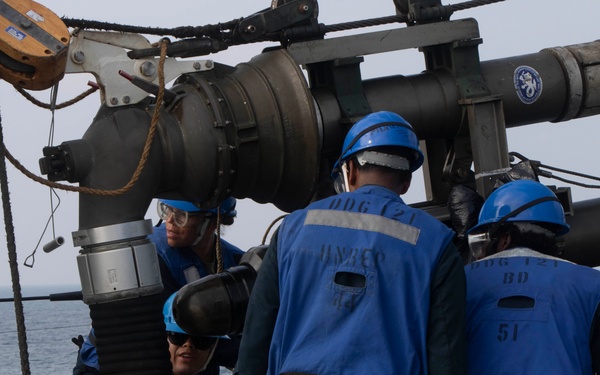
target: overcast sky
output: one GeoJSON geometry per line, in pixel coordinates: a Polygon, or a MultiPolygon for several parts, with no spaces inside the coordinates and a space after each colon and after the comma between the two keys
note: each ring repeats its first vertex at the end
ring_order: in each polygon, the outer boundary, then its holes
{"type": "MultiPolygon", "coordinates": [[[[600,2],[596,0],[575,0],[569,3],[556,0],[509,0],[504,2],[455,13],[452,20],[470,17],[478,20],[483,43],[479,50],[482,61],[533,53],[545,48],[590,42],[600,38],[597,16],[600,12],[600,2]]],[[[62,286],[80,284],[75,258],[79,249],[73,246],[71,233],[78,229],[77,194],[56,190],[61,202],[54,217],[54,232],[51,224],[44,236],[40,239],[51,210],[49,188],[29,180],[7,162],[10,194],[15,228],[21,285],[54,284],[62,286]],[[53,239],[53,235],[65,237],[65,245],[49,254],[43,253],[41,246],[53,239]],[[34,250],[40,240],[32,269],[22,263],[34,250]]],[[[196,26],[221,22],[249,15],[270,5],[270,0],[170,1],[117,1],[44,0],[39,1],[60,16],[152,27],[196,26]]],[[[516,151],[545,164],[598,176],[600,161],[598,116],[556,124],[544,123],[509,130],[509,151],[516,151]]],[[[29,103],[6,82],[0,80],[0,108],[5,141],[8,150],[30,170],[39,175],[38,159],[42,156],[42,148],[49,144],[51,113],[29,103]]],[[[269,223],[283,213],[270,205],[259,205],[247,199],[238,203],[238,219],[224,234],[226,239],[244,250],[260,243],[269,223]]],[[[320,0],[320,23],[330,24],[395,14],[392,0],[320,0]]],[[[57,111],[55,117],[53,144],[80,138],[87,129],[99,107],[99,95],[95,94],[74,106],[57,111]]],[[[364,79],[400,74],[407,75],[417,74],[425,69],[422,56],[417,50],[399,53],[367,56],[361,66],[364,79]]],[[[232,47],[226,51],[206,57],[218,62],[234,66],[260,53],[265,44],[232,47]]],[[[58,96],[59,103],[72,98],[88,89],[87,82],[94,77],[87,74],[71,74],[61,81],[58,96]]],[[[4,230],[0,247],[0,287],[11,285],[4,230]]],[[[411,191],[404,197],[408,204],[424,200],[421,176],[417,175],[411,191]]],[[[572,187],[574,201],[596,198],[600,195],[598,191],[572,187]]],[[[50,89],[33,93],[40,101],[49,102],[50,89]]],[[[155,206],[151,205],[147,217],[156,221],[155,206]]],[[[543,180],[544,183],[568,186],[557,181],[543,180]]],[[[335,37],[343,34],[335,33],[326,37],[335,37]]],[[[159,37],[148,37],[152,43],[159,37]]]]}

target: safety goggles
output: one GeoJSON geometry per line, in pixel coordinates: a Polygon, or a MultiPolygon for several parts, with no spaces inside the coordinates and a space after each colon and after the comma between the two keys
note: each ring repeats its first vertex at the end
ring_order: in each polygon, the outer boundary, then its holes
{"type": "Polygon", "coordinates": [[[486,249],[491,245],[492,239],[488,231],[482,233],[472,234],[468,234],[468,243],[471,254],[474,259],[479,259],[486,253],[486,249]]]}
{"type": "Polygon", "coordinates": [[[157,211],[159,216],[163,221],[167,222],[170,217],[172,217],[174,224],[180,227],[184,227],[187,225],[190,218],[193,217],[202,216],[197,214],[191,214],[186,211],[179,210],[159,201],[157,207],[157,211]]]}
{"type": "Polygon", "coordinates": [[[192,336],[182,333],[168,331],[167,334],[168,339],[173,345],[180,346],[184,345],[190,337],[192,345],[197,349],[202,350],[208,350],[216,343],[217,339],[216,337],[204,337],[192,336]]]}
{"type": "Polygon", "coordinates": [[[343,193],[348,191],[347,187],[348,185],[348,171],[346,162],[342,162],[340,165],[340,171],[335,177],[333,183],[334,190],[335,190],[337,194],[343,193]]]}

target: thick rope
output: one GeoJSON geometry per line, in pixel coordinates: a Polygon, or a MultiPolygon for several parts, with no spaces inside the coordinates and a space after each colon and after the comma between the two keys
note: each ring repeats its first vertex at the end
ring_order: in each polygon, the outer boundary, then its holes
{"type": "MultiPolygon", "coordinates": [[[[270,39],[274,41],[279,40],[280,35],[277,33],[273,33],[271,38],[266,36],[247,42],[237,39],[233,40],[235,32],[239,24],[244,18],[235,19],[230,21],[214,25],[196,26],[185,26],[173,28],[141,27],[142,26],[123,25],[112,23],[98,21],[79,19],[72,19],[63,17],[62,21],[69,27],[85,29],[94,29],[152,35],[166,35],[173,36],[179,39],[209,37],[234,45],[262,42],[270,39]]],[[[324,26],[325,32],[334,32],[399,22],[408,22],[408,15],[397,15],[359,21],[355,21],[324,26]]],[[[506,0],[472,0],[461,3],[449,5],[440,7],[446,9],[451,13],[476,7],[504,1],[506,0]]]]}
{"type": "Polygon", "coordinates": [[[270,231],[275,224],[282,219],[288,215],[286,214],[280,216],[274,220],[272,222],[267,229],[263,237],[261,245],[264,245],[266,242],[267,237],[270,231]]]}
{"type": "Polygon", "coordinates": [[[223,272],[223,257],[221,245],[221,211],[220,207],[217,207],[217,226],[216,233],[217,237],[215,251],[216,252],[217,266],[216,273],[220,273],[223,272]]]}
{"type": "MultiPolygon", "coordinates": [[[[65,108],[74,104],[80,101],[91,94],[98,90],[98,87],[93,87],[72,99],[69,100],[54,106],[55,109],[60,109],[65,108]]],[[[23,88],[16,86],[12,86],[27,99],[34,104],[42,108],[49,109],[53,108],[51,104],[44,103],[40,101],[35,98],[25,90],[23,88]]]]}
{"type": "MultiPolygon", "coordinates": [[[[8,180],[5,160],[2,156],[0,159],[0,185],[4,215],[4,219],[7,243],[9,265],[11,274],[17,329],[19,347],[21,363],[21,371],[23,375],[29,375],[30,371],[28,350],[26,332],[19,273],[18,268],[13,220],[8,187],[8,180]]],[[[1,113],[0,115],[0,151],[4,151],[5,149],[1,120],[1,113]]]]}
{"type": "Polygon", "coordinates": [[[97,21],[80,19],[72,19],[63,17],[62,20],[67,27],[86,29],[92,29],[140,34],[165,36],[166,35],[173,36],[180,39],[206,36],[218,39],[223,39],[224,30],[233,30],[240,22],[244,18],[236,19],[223,23],[219,23],[216,25],[194,26],[185,26],[173,28],[142,27],[138,26],[126,25],[97,21]]]}

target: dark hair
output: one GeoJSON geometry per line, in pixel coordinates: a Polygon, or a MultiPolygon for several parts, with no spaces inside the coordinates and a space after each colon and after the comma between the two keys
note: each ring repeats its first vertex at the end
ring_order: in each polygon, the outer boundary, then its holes
{"type": "Polygon", "coordinates": [[[363,173],[367,173],[374,172],[391,176],[396,179],[396,183],[403,183],[410,180],[413,173],[407,170],[399,170],[377,165],[367,163],[366,165],[361,165],[357,162],[356,158],[351,158],[359,171],[363,173]]]}
{"type": "Polygon", "coordinates": [[[561,252],[562,248],[564,244],[561,238],[556,236],[554,231],[544,226],[533,223],[525,222],[511,222],[503,225],[497,232],[498,237],[502,234],[509,234],[511,238],[509,248],[522,247],[526,247],[546,255],[558,256],[561,252]]]}

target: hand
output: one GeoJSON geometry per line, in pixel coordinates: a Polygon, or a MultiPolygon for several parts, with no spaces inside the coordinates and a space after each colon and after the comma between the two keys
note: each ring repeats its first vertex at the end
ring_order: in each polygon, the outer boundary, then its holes
{"type": "Polygon", "coordinates": [[[71,340],[74,344],[78,346],[78,347],[80,350],[84,341],[84,339],[82,335],[78,335],[78,337],[73,337],[71,340]]]}

